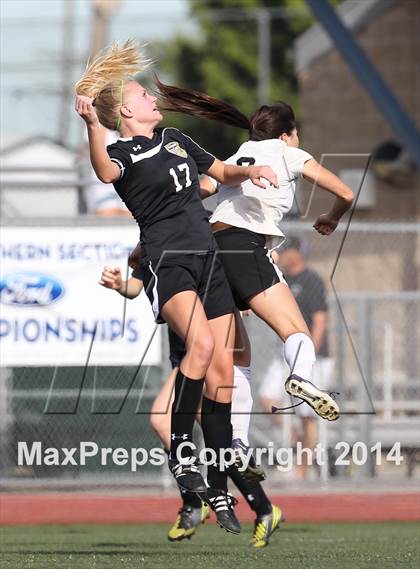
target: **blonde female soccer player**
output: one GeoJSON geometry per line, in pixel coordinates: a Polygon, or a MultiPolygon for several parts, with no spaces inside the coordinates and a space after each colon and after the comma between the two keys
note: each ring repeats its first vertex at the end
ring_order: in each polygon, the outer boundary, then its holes
{"type": "Polygon", "coordinates": [[[86,124],[92,165],[98,178],[104,183],[112,183],[138,224],[142,233],[145,289],[151,303],[157,322],[166,322],[186,343],[186,354],[181,362],[175,381],[175,394],[171,418],[171,444],[168,464],[179,486],[187,490],[202,493],[215,512],[220,524],[229,531],[239,534],[240,528],[228,494],[226,473],[220,465],[208,466],[207,487],[196,465],[190,449],[177,453],[181,443],[192,441],[192,427],[205,382],[205,393],[202,399],[202,425],[206,446],[220,455],[220,449],[231,447],[232,429],[230,421],[233,378],[234,302],[220,261],[215,254],[217,247],[199,196],[199,172],[206,173],[222,183],[237,184],[249,178],[257,186],[265,188],[262,178],[275,185],[277,180],[270,167],[225,165],[203,149],[190,138],[175,128],[157,128],[163,117],[156,103],[156,98],[132,78],[132,74],[145,68],[146,61],[136,46],[129,41],[121,47],[114,46],[94,59],[76,85],[76,110],[86,124]],[[100,135],[100,124],[120,132],[120,139],[105,150],[100,135]]]}

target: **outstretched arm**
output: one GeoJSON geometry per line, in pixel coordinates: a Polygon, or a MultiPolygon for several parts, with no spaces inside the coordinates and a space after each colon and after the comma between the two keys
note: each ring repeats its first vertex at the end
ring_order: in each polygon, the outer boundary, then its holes
{"type": "Polygon", "coordinates": [[[330,211],[326,214],[320,215],[315,222],[314,226],[317,231],[324,235],[328,235],[332,233],[337,226],[339,221],[344,214],[351,206],[353,202],[353,191],[334,174],[330,171],[322,166],[312,158],[304,163],[303,172],[303,177],[312,183],[335,195],[336,198],[330,211]]]}
{"type": "Polygon", "coordinates": [[[264,189],[267,187],[262,180],[266,180],[273,186],[278,187],[277,177],[273,170],[268,166],[239,166],[226,164],[216,158],[213,163],[206,173],[221,183],[228,186],[236,186],[249,179],[256,185],[264,189]]]}
{"type": "Polygon", "coordinates": [[[214,184],[214,180],[213,180],[208,176],[205,175],[200,178],[200,198],[203,200],[217,193],[218,192],[217,185],[214,184]]]}
{"type": "Polygon", "coordinates": [[[143,288],[143,281],[136,278],[132,277],[127,280],[122,279],[120,268],[118,267],[113,268],[109,267],[104,267],[99,284],[105,287],[116,291],[123,296],[127,298],[132,299],[138,296],[143,288]]]}
{"type": "Polygon", "coordinates": [[[105,183],[111,183],[119,179],[121,174],[119,166],[115,163],[111,161],[105,148],[102,136],[101,127],[95,111],[92,104],[93,98],[85,96],[79,95],[76,98],[75,108],[77,112],[86,123],[89,142],[90,159],[94,170],[99,180],[105,183]]]}

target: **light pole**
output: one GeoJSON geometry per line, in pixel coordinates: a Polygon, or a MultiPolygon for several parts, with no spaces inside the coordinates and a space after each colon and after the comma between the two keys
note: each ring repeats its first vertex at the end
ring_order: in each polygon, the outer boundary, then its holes
{"type": "Polygon", "coordinates": [[[261,8],[256,11],[256,17],[258,24],[258,100],[259,106],[270,103],[271,68],[271,17],[270,13],[267,9],[261,8]]]}
{"type": "Polygon", "coordinates": [[[108,39],[110,18],[120,5],[120,0],[91,0],[92,10],[92,30],[91,41],[90,56],[93,57],[102,49],[106,46],[108,39]]]}
{"type": "Polygon", "coordinates": [[[73,64],[72,59],[74,43],[75,5],[74,1],[63,0],[63,16],[62,25],[63,33],[62,38],[63,42],[62,47],[61,75],[62,79],[62,90],[59,108],[58,127],[58,131],[57,135],[58,141],[65,146],[68,140],[70,121],[70,113],[69,108],[72,95],[72,76],[73,64]]]}
{"type": "Polygon", "coordinates": [[[258,76],[257,74],[258,86],[257,90],[258,96],[258,105],[270,103],[271,68],[271,17],[285,17],[285,11],[281,8],[251,8],[247,9],[227,8],[228,9],[210,10],[208,13],[210,18],[217,21],[235,21],[254,20],[257,25],[257,31],[258,37],[257,41],[258,47],[257,59],[258,65],[258,76]]]}

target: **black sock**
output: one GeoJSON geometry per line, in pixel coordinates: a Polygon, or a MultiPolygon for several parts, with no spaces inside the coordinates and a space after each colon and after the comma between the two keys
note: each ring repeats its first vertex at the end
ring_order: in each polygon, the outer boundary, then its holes
{"type": "MultiPolygon", "coordinates": [[[[170,458],[177,460],[177,449],[183,443],[188,442],[192,442],[192,433],[196,414],[202,394],[204,379],[191,379],[186,377],[179,369],[175,381],[175,392],[174,401],[172,405],[171,424],[171,437],[170,458]]],[[[183,458],[193,456],[192,448],[184,448],[181,453],[183,458]]]]}
{"type": "Polygon", "coordinates": [[[193,508],[200,508],[202,504],[201,500],[196,493],[187,491],[180,488],[180,492],[183,503],[183,506],[190,506],[193,508]]]}
{"type": "MultiPolygon", "coordinates": [[[[200,508],[202,504],[201,500],[196,493],[190,492],[186,490],[181,489],[179,486],[177,486],[183,503],[183,506],[190,506],[194,508],[200,508]]],[[[165,448],[164,449],[165,453],[169,458],[169,452],[170,451],[165,448]]]]}
{"type": "MultiPolygon", "coordinates": [[[[202,428],[206,447],[212,449],[216,452],[217,460],[219,460],[221,448],[230,448],[232,441],[231,408],[231,403],[220,403],[209,399],[203,396],[202,403],[202,428]]],[[[227,471],[220,471],[220,464],[208,465],[207,482],[211,488],[227,491],[227,471]]]]}
{"type": "Polygon", "coordinates": [[[247,502],[251,509],[259,516],[271,513],[272,509],[272,506],[261,485],[259,482],[252,482],[245,479],[235,466],[229,468],[228,473],[230,477],[247,502]]]}

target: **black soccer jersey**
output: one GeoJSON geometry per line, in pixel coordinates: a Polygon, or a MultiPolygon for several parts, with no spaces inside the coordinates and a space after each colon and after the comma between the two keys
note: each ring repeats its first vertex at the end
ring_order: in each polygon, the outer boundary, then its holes
{"type": "Polygon", "coordinates": [[[144,253],[143,262],[152,259],[158,259],[164,250],[204,251],[213,250],[217,247],[213,238],[207,216],[199,195],[199,173],[208,171],[216,158],[204,150],[191,139],[175,128],[156,128],[152,139],[142,136],[137,136],[127,139],[121,139],[107,148],[110,158],[120,166],[121,178],[113,184],[116,190],[140,226],[142,246],[144,253]]]}

